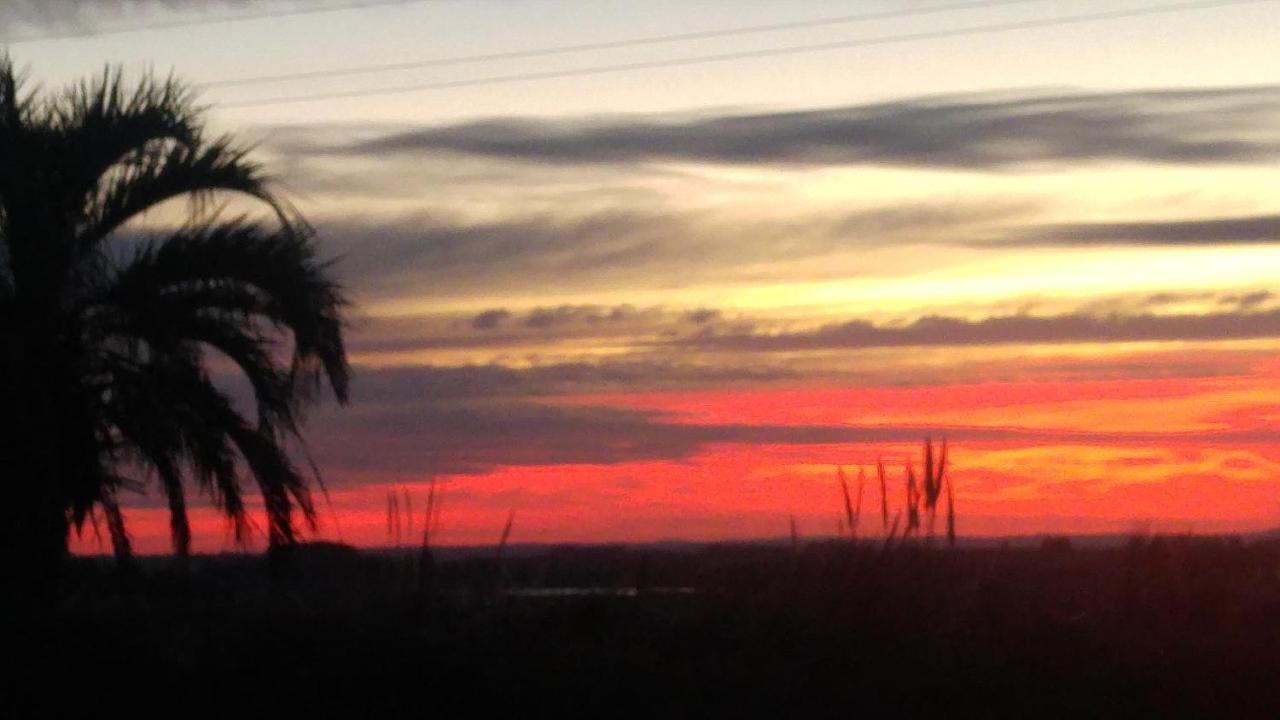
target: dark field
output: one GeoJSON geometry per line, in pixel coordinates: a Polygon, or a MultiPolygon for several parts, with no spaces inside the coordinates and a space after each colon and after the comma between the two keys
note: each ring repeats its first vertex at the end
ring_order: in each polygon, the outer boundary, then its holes
{"type": "Polygon", "coordinates": [[[274,571],[261,557],[194,557],[188,579],[157,558],[127,585],[104,561],[76,559],[58,599],[4,618],[7,670],[0,717],[83,709],[187,714],[205,710],[340,717],[506,714],[728,714],[916,717],[967,714],[1013,717],[1276,717],[1280,712],[1280,545],[1213,538],[1137,538],[1110,548],[955,549],[817,542],[802,548],[730,545],[680,549],[562,548],[497,560],[492,555],[419,563],[418,555],[361,553],[337,546],[307,546],[274,571]],[[620,594],[548,597],[506,590],[562,587],[626,589],[620,594]]]}

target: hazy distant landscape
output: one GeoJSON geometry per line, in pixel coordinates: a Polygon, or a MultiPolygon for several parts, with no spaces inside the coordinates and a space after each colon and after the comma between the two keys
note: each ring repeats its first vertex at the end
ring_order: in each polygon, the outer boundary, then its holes
{"type": "Polygon", "coordinates": [[[495,561],[494,549],[441,554],[427,575],[415,550],[364,552],[338,546],[301,546],[293,568],[273,581],[264,557],[196,556],[188,580],[172,575],[171,560],[148,561],[146,582],[125,592],[112,566],[81,558],[56,612],[5,621],[5,633],[24,654],[4,704],[60,706],[63,699],[36,686],[36,678],[67,671],[65,647],[74,646],[79,691],[96,694],[140,686],[132,704],[141,711],[198,698],[202,707],[279,712],[469,712],[481,707],[502,712],[741,712],[906,715],[977,711],[986,716],[1099,717],[1269,717],[1280,697],[1273,675],[1280,666],[1280,631],[1273,620],[1280,603],[1280,544],[1256,539],[1138,536],[1086,549],[1062,540],[1036,546],[930,549],[916,542],[896,546],[842,541],[691,546],[525,548],[495,561]],[[520,594],[530,588],[626,589],[620,594],[520,594]]]}

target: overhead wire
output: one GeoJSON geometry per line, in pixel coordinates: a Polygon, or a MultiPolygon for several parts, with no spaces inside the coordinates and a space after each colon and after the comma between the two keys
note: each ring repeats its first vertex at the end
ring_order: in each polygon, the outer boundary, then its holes
{"type": "Polygon", "coordinates": [[[275,96],[218,103],[221,108],[240,108],[393,95],[428,91],[598,75],[791,55],[845,49],[860,48],[1079,24],[1211,9],[1237,5],[1274,2],[1278,0],[1200,0],[1142,7],[996,23],[814,43],[771,47],[643,61],[543,71],[531,71],[381,88],[368,88],[275,96]]]}
{"type": "Polygon", "coordinates": [[[600,50],[609,50],[750,35],[910,17],[1042,2],[1047,0],[972,0],[894,10],[819,17],[802,20],[638,37],[615,40],[561,45],[520,50],[431,58],[421,60],[214,80],[201,83],[206,88],[241,86],[279,82],[461,65],[504,60],[527,59],[600,50]]]}
{"type": "Polygon", "coordinates": [[[306,7],[294,7],[209,17],[205,16],[157,22],[73,28],[5,37],[0,37],[0,44],[10,45],[36,42],[88,38],[121,34],[235,23],[297,16],[380,8],[421,3],[429,0],[364,0],[360,1],[337,3],[306,7]]]}

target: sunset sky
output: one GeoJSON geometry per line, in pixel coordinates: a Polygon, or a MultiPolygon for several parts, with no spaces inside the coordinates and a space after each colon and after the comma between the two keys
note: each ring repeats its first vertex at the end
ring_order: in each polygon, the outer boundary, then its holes
{"type": "MultiPolygon", "coordinates": [[[[318,535],[364,545],[387,544],[387,491],[407,493],[420,513],[432,475],[444,484],[439,540],[453,544],[493,543],[514,509],[514,542],[698,540],[785,536],[792,515],[803,535],[834,534],[842,503],[834,466],[888,466],[891,514],[901,506],[903,465],[926,436],[948,439],[961,535],[1263,529],[1280,526],[1280,43],[1280,2],[821,2],[419,1],[295,14],[326,3],[179,0],[18,2],[0,4],[0,37],[33,86],[52,90],[118,61],[135,74],[148,67],[198,83],[213,126],[259,144],[256,154],[312,222],[355,302],[349,339],[356,376],[352,405],[313,411],[305,435],[331,492],[318,535]]],[[[131,529],[142,552],[168,549],[167,509],[156,493],[131,500],[131,529]]],[[[197,551],[230,548],[227,530],[211,509],[194,513],[197,551]]]]}

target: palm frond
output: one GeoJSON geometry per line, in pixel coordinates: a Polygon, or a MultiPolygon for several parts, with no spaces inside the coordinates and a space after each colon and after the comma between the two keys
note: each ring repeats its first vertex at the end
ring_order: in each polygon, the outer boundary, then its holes
{"type": "MultiPolygon", "coordinates": [[[[269,232],[252,223],[228,222],[213,226],[175,233],[161,241],[144,245],[119,271],[107,291],[97,301],[136,314],[161,303],[171,308],[164,312],[187,313],[191,319],[199,315],[222,315],[243,324],[254,316],[290,333],[293,343],[290,376],[291,390],[304,400],[326,378],[339,401],[347,400],[350,372],[344,345],[342,312],[349,304],[340,287],[327,276],[327,265],[317,259],[310,237],[289,232],[269,232]]],[[[187,324],[173,323],[176,332],[182,332],[187,324]]]]}
{"type": "Polygon", "coordinates": [[[164,396],[144,377],[134,378],[140,382],[116,385],[115,401],[109,405],[106,413],[115,426],[136,450],[137,460],[153,469],[158,477],[169,505],[171,537],[174,552],[180,557],[189,556],[191,535],[180,468],[181,456],[187,451],[182,436],[182,427],[164,396]]]}
{"type": "MultiPolygon", "coordinates": [[[[234,447],[247,466],[257,483],[266,507],[270,540],[273,544],[295,542],[296,536],[293,519],[294,505],[300,510],[309,526],[315,527],[315,510],[305,479],[292,463],[274,433],[252,425],[235,410],[231,402],[196,365],[171,362],[154,362],[131,367],[123,360],[116,370],[119,403],[126,403],[131,392],[149,392],[165,400],[169,408],[157,416],[159,422],[171,424],[182,436],[180,441],[168,446],[179,446],[194,469],[201,485],[212,492],[215,501],[234,524],[237,540],[245,541],[248,526],[243,499],[230,448],[234,447]]],[[[136,408],[126,406],[113,413],[135,444],[144,444],[151,429],[129,419],[139,415],[136,408]]],[[[144,453],[145,459],[155,467],[154,453],[144,453]]],[[[164,469],[156,465],[164,482],[164,469]]]]}
{"type": "Polygon", "coordinates": [[[22,95],[23,79],[14,66],[11,58],[5,51],[0,51],[0,133],[24,125],[29,114],[32,102],[31,95],[22,95]]]}
{"type": "Polygon", "coordinates": [[[66,155],[63,165],[69,171],[63,181],[70,202],[90,202],[97,194],[100,181],[109,176],[116,165],[132,166],[143,162],[161,143],[170,142],[192,150],[198,146],[202,133],[200,110],[193,102],[194,94],[188,87],[171,77],[161,80],[148,72],[132,85],[125,83],[123,69],[108,68],[96,79],[79,83],[50,105],[50,123],[61,135],[60,146],[66,155]]]}
{"type": "Polygon", "coordinates": [[[114,489],[105,489],[101,501],[105,516],[114,553],[117,559],[124,563],[131,562],[133,556],[132,545],[120,507],[114,489]]]}
{"type": "Polygon", "coordinates": [[[308,526],[314,530],[317,521],[314,506],[305,479],[293,464],[274,437],[259,430],[243,425],[230,428],[228,433],[251,469],[263,498],[268,521],[268,538],[271,545],[291,544],[296,541],[293,513],[295,505],[301,511],[308,526]]]}
{"type": "Polygon", "coordinates": [[[109,175],[95,197],[91,198],[85,211],[85,219],[76,244],[82,252],[92,249],[131,220],[169,200],[186,197],[194,202],[194,216],[200,218],[208,200],[214,193],[227,192],[242,194],[264,202],[275,214],[285,233],[306,235],[307,225],[287,202],[273,193],[259,165],[248,159],[249,147],[239,145],[226,136],[194,145],[177,144],[131,155],[118,166],[118,171],[109,175]]]}

